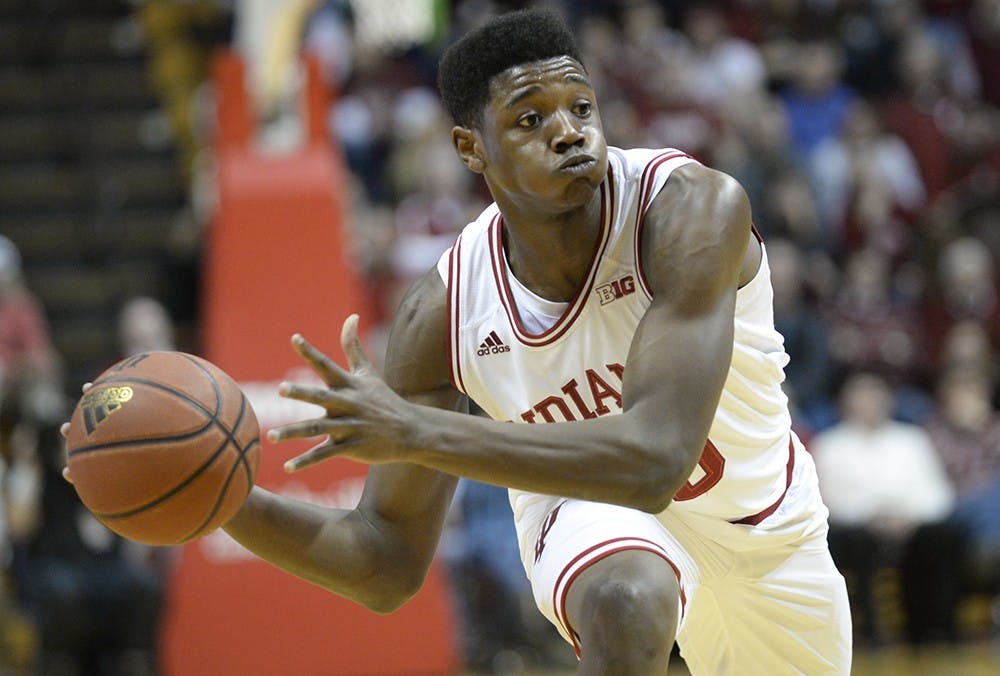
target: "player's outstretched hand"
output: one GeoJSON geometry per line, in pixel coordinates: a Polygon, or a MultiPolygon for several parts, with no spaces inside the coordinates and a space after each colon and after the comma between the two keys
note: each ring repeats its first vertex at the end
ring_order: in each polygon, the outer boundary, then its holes
{"type": "Polygon", "coordinates": [[[284,382],[278,390],[282,396],[317,405],[326,410],[323,417],[293,423],[271,429],[267,438],[275,443],[289,439],[327,436],[323,442],[285,463],[286,471],[293,472],[335,456],[343,456],[371,464],[406,460],[406,440],[414,417],[413,406],[393,392],[378,374],[365,354],[358,338],[358,315],[354,314],[345,319],[341,336],[341,345],[350,370],[344,369],[297,334],[292,339],[293,348],[320,377],[326,387],[284,382]]]}

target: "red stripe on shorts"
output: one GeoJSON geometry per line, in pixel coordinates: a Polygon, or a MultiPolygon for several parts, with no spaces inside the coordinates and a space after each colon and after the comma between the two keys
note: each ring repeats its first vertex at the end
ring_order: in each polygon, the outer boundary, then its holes
{"type": "Polygon", "coordinates": [[[760,523],[778,509],[786,495],[791,484],[794,467],[794,446],[790,437],[789,446],[789,459],[786,468],[786,485],[784,490],[775,503],[758,513],[743,518],[731,523],[746,525],[756,525],[760,523]]]}
{"type": "Polygon", "coordinates": [[[557,619],[562,625],[573,644],[574,651],[579,659],[583,651],[578,640],[578,636],[570,624],[565,612],[569,589],[578,576],[591,566],[613,554],[630,550],[647,551],[660,557],[671,567],[677,578],[680,591],[681,613],[684,614],[686,606],[686,597],[681,580],[681,574],[679,569],[660,546],[651,541],[635,537],[621,537],[599,543],[579,554],[565,566],[557,579],[553,592],[553,604],[557,619]],[[612,545],[617,542],[627,542],[628,540],[636,544],[624,544],[595,555],[593,559],[586,562],[570,574],[570,570],[579,562],[592,554],[595,550],[612,545]],[[570,575],[563,586],[563,579],[570,575]],[[559,592],[561,586],[563,591],[559,592]]]}

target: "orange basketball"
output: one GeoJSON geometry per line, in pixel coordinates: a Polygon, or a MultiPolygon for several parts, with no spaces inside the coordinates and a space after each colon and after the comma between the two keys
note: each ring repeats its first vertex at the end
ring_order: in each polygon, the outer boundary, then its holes
{"type": "Polygon", "coordinates": [[[218,367],[199,357],[181,352],[165,351],[142,354],[125,359],[101,374],[78,402],[73,413],[67,441],[68,466],[71,479],[82,502],[108,528],[129,539],[153,545],[179,544],[206,535],[228,521],[241,507],[253,485],[260,459],[259,425],[252,408],[236,382],[218,367]]]}

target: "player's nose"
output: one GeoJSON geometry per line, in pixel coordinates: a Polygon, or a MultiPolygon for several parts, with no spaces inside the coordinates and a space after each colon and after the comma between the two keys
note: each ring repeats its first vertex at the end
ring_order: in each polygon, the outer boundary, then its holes
{"type": "Polygon", "coordinates": [[[553,149],[557,152],[561,153],[573,147],[582,147],[585,140],[585,136],[577,121],[569,112],[561,111],[552,117],[553,129],[551,143],[553,149]]]}

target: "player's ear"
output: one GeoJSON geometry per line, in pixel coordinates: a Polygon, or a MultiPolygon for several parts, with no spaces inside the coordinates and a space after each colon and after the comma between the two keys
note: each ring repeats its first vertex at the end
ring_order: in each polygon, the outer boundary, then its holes
{"type": "Polygon", "coordinates": [[[476,134],[470,129],[462,126],[455,126],[452,130],[452,142],[461,160],[471,171],[482,174],[485,169],[485,163],[482,158],[476,138],[476,134]]]}

